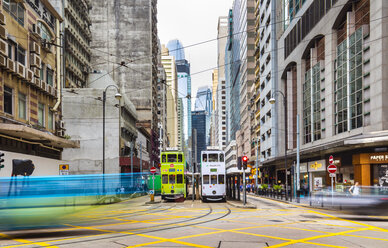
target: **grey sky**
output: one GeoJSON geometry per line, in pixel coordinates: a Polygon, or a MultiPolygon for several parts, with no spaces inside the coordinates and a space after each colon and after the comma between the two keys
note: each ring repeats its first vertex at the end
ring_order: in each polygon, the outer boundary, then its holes
{"type": "MultiPolygon", "coordinates": [[[[227,15],[229,10],[232,6],[233,0],[158,0],[158,34],[162,44],[167,44],[168,41],[175,38],[179,39],[185,47],[197,43],[216,38],[217,34],[218,17],[227,15]]],[[[217,66],[217,45],[216,41],[206,43],[185,49],[186,58],[191,64],[191,73],[195,73],[204,70],[217,66]]],[[[198,87],[212,84],[212,71],[208,71],[203,73],[197,74],[192,76],[192,94],[195,98],[198,87]]],[[[196,101],[193,98],[193,103],[196,101]]]]}

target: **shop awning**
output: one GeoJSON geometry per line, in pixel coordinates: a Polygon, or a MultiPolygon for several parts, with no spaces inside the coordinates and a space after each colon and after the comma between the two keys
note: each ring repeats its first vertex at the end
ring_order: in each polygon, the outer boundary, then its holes
{"type": "MultiPolygon", "coordinates": [[[[243,173],[243,170],[238,170],[238,168],[237,167],[233,167],[228,169],[227,170],[227,174],[239,174],[243,173]]],[[[248,167],[245,171],[246,174],[249,174],[251,171],[250,167],[249,169],[248,167]]]]}
{"type": "Polygon", "coordinates": [[[358,135],[350,138],[345,139],[344,144],[347,145],[366,146],[373,144],[373,146],[378,145],[387,145],[388,143],[388,131],[380,131],[378,132],[373,132],[365,134],[358,135]]]}
{"type": "Polygon", "coordinates": [[[24,139],[27,143],[32,142],[40,143],[44,145],[59,148],[79,148],[80,146],[79,141],[70,140],[59,137],[52,134],[48,132],[41,131],[27,126],[16,124],[10,124],[0,123],[0,134],[4,134],[3,137],[10,136],[13,138],[19,138],[22,143],[24,139]]]}

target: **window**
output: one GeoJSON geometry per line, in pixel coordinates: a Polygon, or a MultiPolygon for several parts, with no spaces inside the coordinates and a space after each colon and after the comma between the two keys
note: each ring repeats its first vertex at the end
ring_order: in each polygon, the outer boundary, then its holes
{"type": "Polygon", "coordinates": [[[222,175],[218,175],[218,183],[220,184],[224,184],[225,182],[224,181],[224,177],[226,176],[222,175]]]}
{"type": "Polygon", "coordinates": [[[162,155],[162,163],[166,163],[166,155],[162,155]]]}
{"type": "Polygon", "coordinates": [[[209,162],[218,162],[218,154],[209,154],[208,158],[209,156],[209,162]]]}
{"type": "Polygon", "coordinates": [[[4,112],[12,115],[13,113],[13,98],[12,89],[6,86],[4,86],[4,112]]]}
{"type": "Polygon", "coordinates": [[[211,184],[217,184],[217,175],[211,175],[211,184]]]}
{"type": "Polygon", "coordinates": [[[27,105],[26,104],[26,95],[19,93],[18,98],[18,107],[19,111],[17,112],[19,112],[18,117],[21,119],[27,120],[25,119],[27,118],[26,113],[27,112],[26,109],[27,105]]]}
{"type": "Polygon", "coordinates": [[[17,47],[17,55],[16,60],[20,63],[24,65],[26,64],[26,52],[24,48],[19,45],[17,47]]]}
{"type": "Polygon", "coordinates": [[[183,162],[183,158],[182,154],[178,154],[178,162],[183,162]]]}
{"type": "Polygon", "coordinates": [[[53,38],[50,32],[46,26],[41,22],[38,22],[38,26],[40,27],[41,33],[40,35],[43,40],[46,40],[50,42],[53,38]]]}
{"type": "Polygon", "coordinates": [[[25,10],[22,2],[17,2],[14,0],[3,0],[3,6],[6,11],[10,13],[10,14],[20,25],[24,26],[24,16],[25,10]]]}
{"type": "Polygon", "coordinates": [[[38,105],[38,124],[43,127],[45,126],[44,123],[44,112],[45,108],[44,104],[40,103],[38,105]]]}
{"type": "MultiPolygon", "coordinates": [[[[221,153],[220,156],[219,162],[224,162],[224,154],[221,153]]],[[[225,138],[224,136],[223,139],[225,138]]]]}
{"type": "Polygon", "coordinates": [[[209,184],[209,175],[203,175],[203,184],[209,184]]]}
{"type": "Polygon", "coordinates": [[[169,177],[169,184],[175,184],[175,174],[170,174],[169,177]]]}
{"type": "Polygon", "coordinates": [[[43,63],[41,64],[40,75],[40,80],[44,81],[44,72],[45,64],[43,63]]]}
{"type": "Polygon", "coordinates": [[[203,154],[202,157],[202,162],[207,162],[207,154],[203,154]]]}
{"type": "Polygon", "coordinates": [[[52,70],[48,68],[47,67],[46,73],[47,71],[47,84],[51,85],[52,87],[53,85],[53,74],[54,74],[53,70],[52,70]]]}
{"type": "Polygon", "coordinates": [[[54,130],[54,126],[53,123],[54,119],[54,115],[53,111],[49,110],[48,117],[48,129],[50,130],[54,130]]]}
{"type": "Polygon", "coordinates": [[[162,184],[168,184],[168,175],[167,174],[163,174],[162,177],[162,184]]]}
{"type": "Polygon", "coordinates": [[[177,174],[177,184],[182,184],[183,182],[183,175],[181,174],[177,174]]]}
{"type": "Polygon", "coordinates": [[[177,162],[177,158],[176,154],[169,154],[167,155],[167,159],[168,161],[166,162],[177,162]]]}

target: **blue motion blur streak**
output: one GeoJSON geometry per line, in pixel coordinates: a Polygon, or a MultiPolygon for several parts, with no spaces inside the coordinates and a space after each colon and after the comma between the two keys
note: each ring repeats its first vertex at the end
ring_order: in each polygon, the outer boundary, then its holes
{"type": "Polygon", "coordinates": [[[135,173],[131,174],[107,174],[54,176],[40,177],[16,177],[0,178],[0,229],[5,229],[26,228],[57,225],[64,217],[77,211],[83,210],[94,205],[107,203],[118,202],[124,199],[145,194],[148,190],[146,183],[148,178],[148,173],[135,173]]]}

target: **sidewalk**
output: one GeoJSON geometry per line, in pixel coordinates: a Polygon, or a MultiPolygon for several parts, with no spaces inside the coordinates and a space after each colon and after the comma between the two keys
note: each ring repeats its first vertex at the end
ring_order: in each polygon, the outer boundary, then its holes
{"type": "Polygon", "coordinates": [[[227,204],[228,204],[236,208],[241,208],[252,209],[256,209],[257,207],[256,205],[247,201],[245,206],[242,201],[232,200],[227,200],[227,204]]]}

